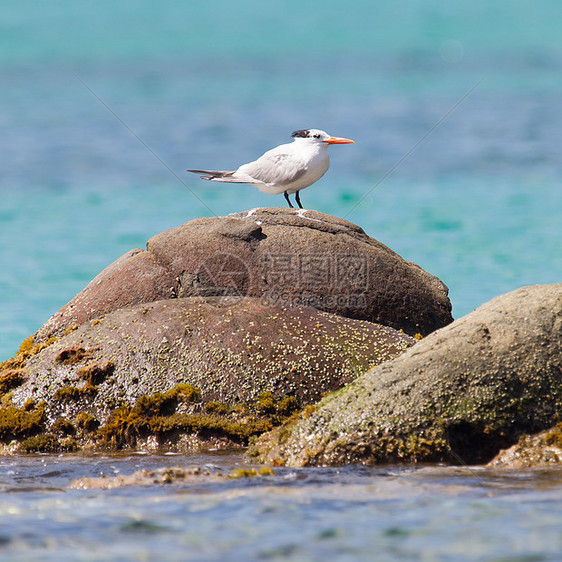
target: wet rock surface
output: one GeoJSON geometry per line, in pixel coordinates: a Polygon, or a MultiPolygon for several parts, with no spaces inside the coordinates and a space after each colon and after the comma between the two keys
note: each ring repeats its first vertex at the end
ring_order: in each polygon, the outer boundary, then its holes
{"type": "Polygon", "coordinates": [[[36,341],[43,341],[53,336],[59,336],[72,327],[122,308],[163,299],[174,299],[179,297],[240,296],[259,297],[273,304],[303,305],[352,318],[374,322],[403,330],[410,335],[427,334],[452,322],[451,307],[446,286],[414,263],[406,261],[387,247],[364,233],[360,227],[344,220],[314,211],[274,208],[254,210],[222,217],[197,219],[157,235],[148,241],[146,250],[131,250],[103,271],[80,293],[51,318],[36,334],[36,341]]]}
{"type": "Polygon", "coordinates": [[[517,443],[508,449],[503,450],[490,462],[488,466],[496,468],[509,468],[544,467],[556,465],[562,465],[562,423],[558,423],[557,425],[549,429],[534,435],[523,435],[517,443]]]}
{"type": "Polygon", "coordinates": [[[195,467],[191,468],[173,467],[168,467],[149,470],[145,469],[137,471],[131,474],[97,478],[85,477],[75,480],[70,484],[70,488],[77,489],[110,489],[128,486],[151,486],[155,484],[172,485],[198,485],[211,482],[223,482],[228,479],[255,478],[275,476],[274,470],[269,467],[235,469],[227,473],[223,472],[219,467],[195,467]]]}
{"type": "Polygon", "coordinates": [[[456,463],[486,463],[502,449],[513,445],[522,436],[550,428],[559,420],[562,409],[562,284],[525,287],[493,299],[470,314],[432,334],[394,360],[376,367],[343,389],[323,399],[314,410],[303,413],[300,419],[261,437],[250,453],[265,462],[296,466],[365,463],[446,461],[456,463]]]}
{"type": "Polygon", "coordinates": [[[327,392],[341,388],[370,367],[398,355],[414,342],[412,338],[393,329],[366,322],[348,319],[306,307],[292,308],[262,304],[259,299],[199,298],[195,297],[162,301],[123,309],[86,324],[57,341],[27,362],[28,380],[13,393],[15,403],[20,405],[30,398],[41,401],[51,397],[56,387],[83,386],[87,380],[98,389],[93,403],[98,411],[119,399],[132,403],[143,395],[167,391],[173,384],[188,383],[200,389],[206,399],[233,402],[253,399],[266,390],[278,396],[292,395],[303,405],[314,402],[327,392]]]}
{"type": "MultiPolygon", "coordinates": [[[[270,429],[301,408],[318,400],[327,392],[340,388],[372,366],[396,356],[413,344],[414,339],[391,328],[338,316],[307,307],[285,307],[267,304],[256,298],[192,297],[157,301],[125,308],[88,322],[47,344],[29,344],[30,351],[5,366],[0,381],[9,395],[13,430],[8,422],[2,436],[0,415],[0,440],[20,439],[51,431],[57,422],[57,432],[73,436],[78,444],[90,440],[95,444],[119,448],[124,446],[153,448],[165,444],[183,450],[196,449],[203,445],[216,447],[246,444],[250,436],[270,429]],[[185,438],[180,444],[172,433],[196,434],[192,440],[185,438]],[[17,431],[17,420],[24,420],[28,431],[17,431]]],[[[48,441],[31,441],[26,445],[33,450],[56,445],[48,441]]]]}

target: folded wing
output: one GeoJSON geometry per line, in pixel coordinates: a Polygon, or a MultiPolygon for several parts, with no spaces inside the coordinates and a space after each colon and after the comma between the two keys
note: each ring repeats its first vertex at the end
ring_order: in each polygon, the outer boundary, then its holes
{"type": "Polygon", "coordinates": [[[301,159],[297,158],[294,154],[284,153],[266,153],[256,161],[241,166],[235,173],[238,177],[248,176],[261,183],[279,186],[289,185],[297,180],[305,174],[307,170],[301,159]]]}

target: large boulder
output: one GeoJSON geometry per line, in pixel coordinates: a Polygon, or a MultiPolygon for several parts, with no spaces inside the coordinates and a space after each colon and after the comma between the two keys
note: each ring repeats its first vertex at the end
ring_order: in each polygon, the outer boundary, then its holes
{"type": "Polygon", "coordinates": [[[494,299],[452,324],[435,332],[394,360],[376,367],[343,389],[323,399],[314,412],[307,411],[298,421],[262,437],[251,453],[264,461],[294,466],[363,463],[446,461],[456,463],[477,463],[489,461],[499,450],[515,443],[521,435],[538,432],[554,425],[562,412],[562,284],[525,287],[494,299]]]}
{"type": "Polygon", "coordinates": [[[391,328],[321,312],[309,307],[292,308],[263,303],[257,298],[192,297],[160,301],[119,310],[84,325],[55,342],[27,361],[25,368],[30,374],[28,380],[14,394],[14,399],[20,404],[31,398],[37,401],[46,400],[60,387],[82,383],[78,371],[85,366],[110,361],[113,365],[110,380],[100,382],[93,404],[100,412],[118,398],[131,403],[143,395],[166,391],[175,384],[188,383],[200,389],[205,399],[232,402],[250,400],[266,390],[280,396],[293,395],[302,406],[317,401],[326,393],[340,388],[370,368],[405,351],[416,340],[391,328]]]}
{"type": "MultiPolygon", "coordinates": [[[[256,414],[278,414],[280,402],[286,415],[316,401],[326,393],[340,388],[374,365],[397,356],[415,342],[413,338],[391,328],[338,316],[308,307],[289,307],[264,303],[260,299],[248,297],[187,297],[158,301],[121,309],[84,324],[59,339],[53,338],[48,345],[28,346],[27,356],[19,355],[0,370],[0,379],[9,395],[8,410],[0,411],[0,442],[2,438],[2,416],[20,417],[29,425],[29,415],[35,421],[34,432],[51,430],[56,421],[62,419],[70,423],[69,431],[76,431],[75,421],[88,416],[102,427],[114,427],[117,414],[122,426],[110,430],[120,436],[116,446],[125,443],[140,446],[136,440],[127,440],[125,433],[133,428],[147,437],[154,433],[161,433],[155,444],[161,444],[169,437],[170,431],[155,431],[156,427],[180,428],[184,433],[198,433],[199,442],[209,444],[206,435],[220,436],[226,426],[232,438],[234,422],[241,422],[239,443],[244,443],[248,431],[258,434],[270,426],[256,424],[256,414]],[[184,417],[163,421],[162,415],[177,415],[178,397],[186,394],[186,385],[191,389],[183,411],[184,417]],[[32,409],[42,403],[40,412],[32,409]]],[[[108,429],[95,437],[90,434],[89,439],[107,441],[108,429]]],[[[4,430],[6,436],[16,437],[16,429],[4,430]]],[[[232,446],[231,440],[222,441],[222,446],[232,446]]]]}
{"type": "Polygon", "coordinates": [[[51,318],[36,334],[36,341],[44,341],[53,336],[59,336],[72,327],[122,308],[163,299],[200,296],[244,296],[259,297],[273,304],[303,305],[352,318],[374,322],[403,330],[410,335],[427,334],[452,322],[447,286],[414,263],[405,261],[386,246],[366,235],[360,227],[341,219],[314,211],[273,208],[253,210],[224,217],[200,218],[149,239],[146,250],[133,249],[104,270],[80,293],[51,318]]]}

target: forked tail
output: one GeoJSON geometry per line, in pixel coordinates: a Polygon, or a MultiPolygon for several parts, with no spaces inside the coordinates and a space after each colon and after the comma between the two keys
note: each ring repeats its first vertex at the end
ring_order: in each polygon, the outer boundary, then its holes
{"type": "Polygon", "coordinates": [[[189,169],[188,172],[200,174],[205,174],[200,176],[201,179],[215,181],[234,183],[248,183],[248,180],[245,181],[239,178],[234,178],[232,177],[235,171],[219,171],[201,170],[189,169]]]}
{"type": "Polygon", "coordinates": [[[235,171],[218,171],[202,170],[190,169],[185,171],[194,173],[203,174],[200,179],[212,180],[218,178],[223,178],[233,174],[235,171]]]}

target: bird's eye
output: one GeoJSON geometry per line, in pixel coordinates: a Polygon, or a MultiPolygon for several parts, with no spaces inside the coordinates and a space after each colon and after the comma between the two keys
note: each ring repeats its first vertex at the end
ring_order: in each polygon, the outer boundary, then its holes
{"type": "Polygon", "coordinates": [[[312,135],[315,137],[313,138],[320,138],[320,136],[321,135],[317,134],[312,135]]]}

